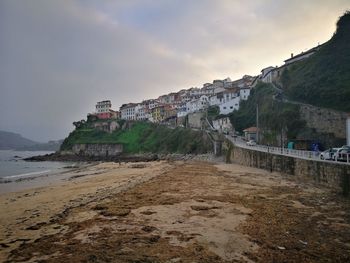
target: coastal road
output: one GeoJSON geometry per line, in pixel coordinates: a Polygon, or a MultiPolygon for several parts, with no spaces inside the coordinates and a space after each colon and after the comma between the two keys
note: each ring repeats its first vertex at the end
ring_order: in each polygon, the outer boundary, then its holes
{"type": "MultiPolygon", "coordinates": [[[[248,146],[244,140],[240,137],[235,138],[230,135],[226,135],[226,138],[232,142],[235,145],[242,148],[258,151],[262,152],[266,152],[279,155],[289,156],[302,159],[319,161],[320,162],[334,163],[336,161],[328,160],[324,160],[320,159],[319,154],[318,152],[312,151],[297,150],[278,147],[275,147],[263,145],[248,146]]],[[[348,155],[348,158],[346,162],[341,161],[337,161],[338,164],[350,165],[350,155],[348,155]]]]}

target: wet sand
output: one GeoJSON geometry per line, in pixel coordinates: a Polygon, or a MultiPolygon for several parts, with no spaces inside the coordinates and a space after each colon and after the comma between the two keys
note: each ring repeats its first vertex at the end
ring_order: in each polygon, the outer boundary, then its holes
{"type": "Polygon", "coordinates": [[[279,174],[232,164],[186,161],[168,162],[162,161],[143,163],[103,163],[90,166],[65,176],[60,182],[48,186],[0,195],[0,261],[19,262],[237,262],[350,262],[350,202],[331,190],[303,182],[298,182],[279,174]]]}

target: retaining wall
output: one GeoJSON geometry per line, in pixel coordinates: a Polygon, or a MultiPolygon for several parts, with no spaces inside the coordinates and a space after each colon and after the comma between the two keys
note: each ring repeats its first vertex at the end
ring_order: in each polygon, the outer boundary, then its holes
{"type": "Polygon", "coordinates": [[[123,145],[119,144],[74,144],[72,148],[72,152],[77,155],[86,156],[104,157],[120,155],[123,151],[123,145]]]}
{"type": "Polygon", "coordinates": [[[345,139],[346,137],[346,127],[347,113],[319,107],[308,105],[300,105],[300,117],[306,121],[308,127],[316,129],[317,132],[322,133],[333,133],[336,138],[340,138],[345,139]]]}
{"type": "Polygon", "coordinates": [[[274,171],[302,178],[310,179],[319,184],[334,188],[343,192],[344,195],[349,196],[350,194],[350,165],[335,163],[331,163],[312,160],[301,159],[288,156],[279,155],[251,150],[236,146],[229,141],[225,141],[226,157],[226,162],[232,162],[247,166],[259,168],[271,171],[272,173],[274,171]]]}

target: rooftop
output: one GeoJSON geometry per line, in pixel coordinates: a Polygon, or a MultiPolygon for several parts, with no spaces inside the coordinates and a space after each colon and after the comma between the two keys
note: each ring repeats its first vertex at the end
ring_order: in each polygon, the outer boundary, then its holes
{"type": "Polygon", "coordinates": [[[245,132],[249,132],[253,133],[258,131],[258,128],[256,127],[250,127],[242,131],[245,132]]]}

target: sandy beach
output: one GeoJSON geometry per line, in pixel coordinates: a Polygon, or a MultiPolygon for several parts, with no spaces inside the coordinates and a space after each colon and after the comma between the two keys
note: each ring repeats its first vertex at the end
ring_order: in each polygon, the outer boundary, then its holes
{"type": "Polygon", "coordinates": [[[350,262],[350,202],[334,191],[276,173],[230,164],[195,161],[157,161],[144,163],[105,163],[91,164],[66,173],[53,183],[42,185],[33,185],[26,189],[0,195],[0,262],[7,262],[277,262],[350,262]]]}

